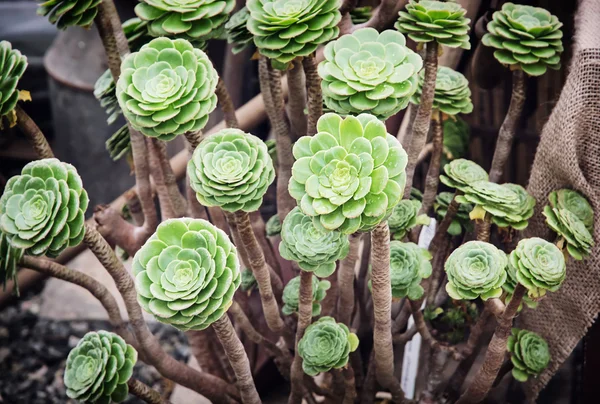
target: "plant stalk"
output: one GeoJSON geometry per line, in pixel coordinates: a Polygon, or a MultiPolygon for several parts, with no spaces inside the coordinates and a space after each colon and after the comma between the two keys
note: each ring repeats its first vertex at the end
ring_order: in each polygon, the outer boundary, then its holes
{"type": "Polygon", "coordinates": [[[236,116],[236,112],[234,104],[232,100],[225,84],[223,80],[219,78],[216,90],[217,97],[222,109],[224,116],[225,121],[228,128],[239,128],[239,124],[236,116]]]}
{"type": "Polygon", "coordinates": [[[307,95],[305,79],[302,63],[298,58],[294,59],[292,68],[287,71],[286,79],[287,79],[289,95],[288,96],[287,111],[290,121],[290,133],[292,142],[296,141],[302,136],[306,135],[307,131],[307,117],[305,113],[306,101],[307,95]]]}
{"type": "Polygon", "coordinates": [[[131,377],[127,383],[129,389],[129,393],[134,395],[149,404],[169,404],[170,401],[163,399],[159,393],[155,390],[135,378],[131,377]]]}
{"type": "Polygon", "coordinates": [[[317,133],[317,121],[323,114],[323,100],[321,86],[321,80],[318,74],[316,60],[313,54],[302,60],[306,81],[308,101],[307,135],[311,136],[317,133]]]}
{"type": "Polygon", "coordinates": [[[15,108],[17,119],[17,124],[26,137],[40,159],[51,158],[55,157],[51,148],[44,135],[38,126],[24,110],[18,104],[15,108]]]}
{"type": "Polygon", "coordinates": [[[422,205],[419,214],[427,214],[433,205],[436,196],[439,183],[440,168],[443,148],[443,139],[442,116],[441,112],[438,109],[432,112],[432,118],[431,122],[433,135],[432,141],[433,149],[425,182],[425,187],[423,195],[422,205]]]}
{"type": "Polygon", "coordinates": [[[359,250],[361,239],[361,234],[355,233],[349,236],[349,241],[350,245],[348,255],[341,262],[337,273],[338,279],[338,288],[339,292],[337,304],[337,314],[336,319],[350,328],[355,299],[355,272],[356,264],[359,258],[359,250]]]}

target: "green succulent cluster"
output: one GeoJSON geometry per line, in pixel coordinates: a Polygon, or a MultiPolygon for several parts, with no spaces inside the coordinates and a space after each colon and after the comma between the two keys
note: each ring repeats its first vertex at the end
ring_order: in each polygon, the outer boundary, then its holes
{"type": "MultiPolygon", "coordinates": [[[[283,302],[282,313],[286,315],[290,315],[293,313],[298,312],[299,305],[300,285],[301,277],[298,276],[291,279],[286,285],[283,291],[282,300],[283,302]]],[[[316,276],[312,275],[312,290],[313,294],[312,313],[313,317],[319,316],[321,312],[321,306],[320,302],[325,298],[326,292],[331,286],[330,282],[326,280],[319,280],[316,276]]]]}
{"type": "Polygon", "coordinates": [[[248,31],[247,22],[250,17],[250,13],[247,7],[244,7],[231,16],[231,17],[224,26],[228,43],[233,44],[232,51],[234,54],[238,54],[253,43],[253,35],[248,31]]]}
{"type": "Polygon", "coordinates": [[[254,289],[257,284],[257,282],[255,277],[251,270],[247,268],[244,268],[241,272],[241,282],[240,287],[243,291],[250,292],[254,289]]]}
{"type": "Polygon", "coordinates": [[[418,43],[425,43],[433,41],[446,46],[456,48],[470,49],[469,35],[468,34],[470,27],[470,19],[465,17],[466,11],[460,4],[449,1],[447,2],[431,0],[410,0],[406,7],[406,11],[400,11],[398,20],[395,26],[400,32],[407,34],[409,38],[418,43]]]}
{"type": "Polygon", "coordinates": [[[412,300],[420,299],[424,293],[424,289],[420,286],[421,280],[429,277],[432,272],[432,267],[430,261],[432,257],[428,250],[418,246],[417,244],[409,242],[405,243],[398,241],[390,241],[390,274],[392,293],[393,298],[399,299],[406,297],[412,300]]]}
{"type": "Polygon", "coordinates": [[[137,16],[148,23],[148,33],[154,37],[168,37],[185,39],[203,46],[203,41],[220,36],[223,27],[235,5],[235,0],[142,0],[134,9],[137,16]]]}
{"type": "Polygon", "coordinates": [[[218,76],[207,55],[187,41],[182,39],[171,40],[161,36],[149,42],[138,51],[130,54],[123,59],[120,76],[116,88],[119,104],[125,116],[134,128],[147,136],[156,137],[161,140],[168,141],[181,134],[201,130],[207,123],[209,114],[215,109],[217,102],[215,91],[218,80],[218,76]]]}
{"type": "Polygon", "coordinates": [[[134,365],[137,361],[137,351],[116,334],[105,331],[87,333],[70,352],[67,359],[64,380],[67,396],[72,399],[85,403],[100,403],[123,402],[127,397],[129,391],[127,382],[132,377],[134,365]]]}
{"type": "Polygon", "coordinates": [[[83,239],[85,233],[84,217],[89,201],[87,193],[83,188],[81,179],[73,166],[53,158],[30,162],[22,170],[21,174],[10,178],[0,199],[0,229],[6,236],[13,247],[23,249],[30,255],[55,257],[68,247],[77,246],[83,239]]]}
{"type": "Polygon", "coordinates": [[[43,16],[47,16],[50,23],[56,25],[58,29],[63,30],[71,26],[80,26],[88,29],[92,24],[98,12],[98,6],[102,0],[48,0],[38,5],[37,14],[43,16]]]}
{"type": "Polygon", "coordinates": [[[423,63],[421,57],[407,47],[403,35],[393,30],[387,30],[380,33],[372,28],[363,28],[329,43],[325,46],[324,55],[325,59],[318,65],[318,71],[322,81],[323,100],[328,108],[342,115],[357,115],[363,113],[370,113],[383,121],[408,106],[409,99],[417,90],[418,75],[423,63]]]}
{"type": "Polygon", "coordinates": [[[277,236],[281,233],[282,225],[278,214],[275,214],[267,221],[265,227],[266,235],[269,237],[277,236]]]}
{"type": "Polygon", "coordinates": [[[320,117],[317,123],[318,134],[311,137],[306,136],[301,138],[294,144],[293,153],[296,160],[292,168],[292,175],[288,188],[291,196],[297,200],[302,211],[309,216],[317,217],[327,230],[338,230],[348,235],[357,231],[368,231],[375,227],[390,214],[402,197],[406,179],[405,167],[408,159],[406,153],[397,139],[386,132],[386,126],[373,115],[365,114],[343,118],[333,113],[329,113],[320,117]]]}
{"type": "Polygon", "coordinates": [[[298,344],[298,353],[303,360],[302,365],[304,372],[310,376],[315,376],[323,372],[327,372],[333,369],[339,369],[345,367],[348,362],[350,352],[354,352],[357,348],[359,344],[359,340],[355,334],[350,332],[347,326],[342,323],[337,323],[334,318],[325,316],[321,318],[307,327],[304,335],[298,344]]]}
{"type": "Polygon", "coordinates": [[[4,232],[0,231],[0,280],[5,290],[7,281],[13,280],[13,293],[18,294],[18,282],[17,284],[18,266],[20,261],[24,253],[24,249],[13,247],[10,243],[8,237],[4,232]]]}
{"type": "Polygon", "coordinates": [[[486,171],[477,164],[469,160],[464,159],[456,159],[445,165],[443,168],[445,174],[440,174],[440,180],[442,183],[463,193],[470,189],[470,185],[479,181],[487,181],[489,177],[486,171]]]}
{"type": "Polygon", "coordinates": [[[371,6],[364,6],[360,7],[356,7],[349,11],[351,20],[354,25],[365,23],[370,19],[373,13],[373,10],[371,6]]]}
{"type": "Polygon", "coordinates": [[[388,225],[393,239],[398,240],[402,240],[411,229],[418,225],[428,225],[430,222],[430,218],[425,214],[418,215],[422,205],[420,201],[412,199],[408,200],[401,200],[394,208],[388,219],[388,225]]]}
{"type": "MultiPolygon", "coordinates": [[[[450,235],[455,236],[460,235],[464,229],[467,231],[473,231],[473,224],[470,220],[469,214],[474,207],[470,204],[459,204],[458,210],[447,231],[450,235]]],[[[445,217],[449,206],[455,194],[448,192],[441,192],[436,197],[434,204],[434,210],[440,222],[445,217]]]]}
{"type": "MultiPolygon", "coordinates": [[[[508,304],[514,295],[514,291],[516,287],[519,282],[517,276],[517,270],[511,263],[509,255],[509,263],[506,269],[507,273],[507,277],[506,282],[501,286],[506,294],[505,304],[508,304]]],[[[523,307],[523,304],[532,309],[536,308],[538,304],[538,298],[532,298],[527,294],[525,294],[522,299],[522,302],[518,310],[521,311],[523,307]]]]}
{"type": "Polygon", "coordinates": [[[287,64],[299,56],[307,56],[315,52],[318,46],[335,38],[340,34],[337,25],[341,19],[341,15],[339,11],[340,0],[250,0],[245,4],[251,13],[246,27],[254,36],[254,42],[260,53],[266,57],[274,60],[281,64],[287,64]]]}
{"type": "Polygon", "coordinates": [[[575,191],[567,189],[561,189],[550,193],[548,197],[550,204],[544,207],[543,213],[546,218],[546,222],[550,228],[558,234],[566,243],[567,252],[574,258],[580,260],[589,255],[594,244],[592,235],[594,220],[594,213],[592,208],[587,199],[575,191]]]}
{"type": "Polygon", "coordinates": [[[346,235],[338,231],[330,231],[325,228],[318,219],[309,217],[296,206],[286,217],[283,222],[281,232],[281,241],[279,245],[280,254],[285,259],[297,262],[301,269],[311,272],[320,277],[328,277],[335,271],[336,261],[345,258],[349,251],[349,241],[346,235]]]}
{"type": "Polygon", "coordinates": [[[559,248],[555,245],[541,238],[534,237],[530,238],[522,239],[511,253],[509,257],[510,265],[515,268],[517,281],[527,288],[529,297],[534,298],[538,298],[545,295],[547,291],[555,292],[559,289],[566,276],[566,266],[564,256],[559,248]]]}
{"type": "Polygon", "coordinates": [[[539,376],[547,367],[551,359],[549,348],[547,342],[540,336],[533,332],[521,329],[513,328],[507,342],[507,349],[511,354],[511,361],[513,365],[512,375],[517,381],[526,382],[530,376],[535,377],[539,376]]]}
{"type": "Polygon", "coordinates": [[[17,88],[18,83],[26,69],[28,64],[26,56],[22,55],[18,49],[12,49],[11,43],[7,41],[0,41],[0,119],[13,111],[19,99],[19,92],[17,88]]]}
{"type": "Polygon", "coordinates": [[[242,281],[236,249],[225,233],[207,221],[200,219],[183,218],[166,220],[159,225],[156,231],[135,255],[132,266],[138,299],[144,310],[153,315],[161,322],[172,325],[183,331],[205,329],[224,314],[231,304],[233,296],[242,281]]]}
{"type": "Polygon", "coordinates": [[[473,203],[475,207],[469,216],[473,219],[483,219],[486,213],[490,215],[492,222],[501,228],[505,228],[510,227],[517,230],[522,230],[527,227],[529,218],[533,215],[536,201],[522,186],[515,184],[508,183],[504,184],[498,184],[487,181],[478,181],[470,185],[463,195],[457,196],[457,200],[461,203],[473,203]]]}
{"type": "MultiPolygon", "coordinates": [[[[469,114],[473,109],[473,105],[471,101],[471,92],[469,88],[469,82],[463,74],[445,66],[439,66],[437,72],[434,97],[433,104],[433,108],[440,111],[445,114],[453,116],[460,113],[469,114]]],[[[411,98],[411,102],[418,105],[420,102],[424,80],[424,69],[419,75],[418,88],[411,98]]]]}
{"type": "Polygon", "coordinates": [[[491,244],[483,241],[469,241],[452,252],[446,261],[445,268],[448,279],[446,286],[446,291],[451,298],[457,300],[472,300],[479,297],[484,300],[500,297],[502,293],[502,286],[507,278],[506,268],[508,264],[508,259],[505,253],[491,244]]]}
{"type": "Polygon", "coordinates": [[[105,143],[105,147],[111,158],[115,161],[120,159],[125,156],[129,156],[131,152],[131,144],[130,133],[127,125],[124,125],[120,128],[107,139],[105,143]]]}
{"type": "Polygon", "coordinates": [[[411,187],[410,194],[410,199],[412,200],[416,200],[420,202],[422,202],[423,198],[423,193],[418,189],[414,187],[411,187]]]}
{"type": "Polygon", "coordinates": [[[205,138],[196,148],[188,164],[187,170],[191,187],[196,193],[197,200],[204,206],[218,206],[231,213],[240,210],[247,212],[256,211],[261,205],[268,186],[274,181],[275,171],[265,143],[257,137],[237,129],[227,128],[205,138]]]}
{"type": "Polygon", "coordinates": [[[470,140],[470,129],[468,124],[458,116],[455,116],[454,119],[447,119],[443,121],[443,147],[442,166],[444,166],[453,160],[461,158],[467,154],[470,140]]]}
{"type": "Polygon", "coordinates": [[[495,12],[487,26],[488,32],[482,38],[482,43],[486,46],[495,48],[494,56],[500,63],[514,67],[518,67],[530,76],[539,76],[545,73],[548,67],[557,71],[560,67],[560,55],[564,49],[561,40],[563,34],[560,29],[563,25],[558,18],[542,8],[510,3],[504,3],[501,10],[495,12]]]}

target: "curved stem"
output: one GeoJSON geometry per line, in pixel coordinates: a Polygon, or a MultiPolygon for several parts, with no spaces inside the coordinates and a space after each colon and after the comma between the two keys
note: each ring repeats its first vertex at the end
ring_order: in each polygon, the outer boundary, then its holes
{"type": "Polygon", "coordinates": [[[421,209],[419,214],[427,214],[433,205],[437,192],[439,181],[440,167],[443,148],[443,139],[442,118],[440,110],[435,110],[432,115],[432,127],[433,137],[432,139],[433,149],[426,178],[421,209]]]}
{"type": "Polygon", "coordinates": [[[152,138],[146,138],[146,142],[148,150],[149,165],[151,174],[154,179],[156,191],[160,206],[162,220],[174,218],[178,216],[175,209],[171,196],[167,187],[158,154],[159,152],[157,146],[158,139],[152,138]]]}
{"type": "Polygon", "coordinates": [[[344,377],[345,392],[343,402],[343,404],[354,404],[356,399],[357,395],[354,372],[352,367],[353,366],[349,365],[341,371],[344,377]]]}
{"type": "Polygon", "coordinates": [[[238,389],[239,388],[242,401],[245,404],[260,404],[261,402],[253,380],[249,362],[242,343],[239,339],[231,322],[226,313],[211,325],[223,347],[236,376],[238,389]]]}
{"type": "Polygon", "coordinates": [[[230,385],[223,380],[212,375],[196,371],[171,357],[165,352],[149,329],[144,319],[138,301],[133,280],[110,246],[92,225],[86,224],[84,241],[111,276],[123,298],[129,317],[131,325],[142,352],[152,365],[164,376],[207,397],[214,402],[223,403],[228,403],[232,401],[231,397],[240,397],[236,387],[230,385]]]}
{"type": "Polygon", "coordinates": [[[302,359],[298,352],[298,344],[304,335],[306,329],[310,324],[312,320],[312,301],[313,297],[312,284],[312,273],[307,271],[301,271],[300,276],[300,289],[298,315],[298,323],[296,333],[295,349],[296,353],[292,365],[291,375],[292,389],[291,393],[289,397],[288,404],[301,404],[304,389],[304,373],[302,367],[302,359]]]}
{"type": "Polygon", "coordinates": [[[158,140],[156,142],[157,156],[163,175],[166,186],[168,190],[168,193],[171,199],[176,217],[180,217],[184,216],[187,208],[186,200],[180,191],[177,183],[177,179],[174,173],[169,160],[166,146],[166,142],[158,140]]]}
{"type": "Polygon", "coordinates": [[[235,381],[233,373],[229,364],[224,364],[220,357],[226,356],[222,346],[217,342],[214,330],[210,327],[203,330],[190,330],[185,332],[192,355],[193,354],[202,370],[230,382],[235,381]]]}
{"type": "Polygon", "coordinates": [[[356,233],[349,236],[350,245],[348,255],[341,262],[337,273],[338,279],[338,287],[339,293],[337,305],[337,313],[336,320],[351,328],[351,320],[354,307],[355,297],[355,269],[357,261],[359,257],[359,251],[361,235],[356,233]]]}
{"type": "Polygon", "coordinates": [[[491,222],[488,214],[487,213],[482,221],[477,221],[476,225],[477,229],[477,240],[482,241],[489,242],[490,236],[491,226],[491,222]]]}
{"type": "Polygon", "coordinates": [[[236,116],[235,107],[225,84],[223,80],[219,78],[216,90],[217,97],[222,109],[224,116],[225,121],[228,128],[239,128],[239,124],[236,116]]]}
{"type": "Polygon", "coordinates": [[[497,182],[501,179],[503,171],[510,153],[518,122],[522,112],[525,100],[525,76],[523,71],[519,69],[513,71],[512,82],[512,88],[511,99],[508,111],[500,129],[492,162],[489,177],[489,181],[493,182],[497,182]]]}
{"type": "Polygon", "coordinates": [[[404,394],[401,388],[399,380],[394,376],[394,360],[391,327],[391,302],[392,298],[390,284],[390,236],[387,222],[383,222],[371,231],[372,265],[371,279],[372,283],[372,294],[374,314],[374,327],[373,334],[376,370],[376,378],[382,386],[390,390],[394,402],[403,402],[404,394]]]}
{"type": "Polygon", "coordinates": [[[435,88],[437,74],[438,60],[438,45],[436,41],[431,41],[426,44],[425,71],[420,102],[412,129],[410,147],[408,151],[408,161],[406,170],[407,178],[404,193],[404,198],[409,199],[418,157],[426,142],[430,124],[435,88]]]}
{"type": "Polygon", "coordinates": [[[306,57],[302,61],[305,74],[308,98],[308,102],[307,135],[311,136],[317,133],[316,127],[318,119],[323,115],[323,102],[321,86],[321,80],[318,74],[316,62],[314,55],[306,57]]]}
{"type": "Polygon", "coordinates": [[[287,109],[288,114],[290,121],[290,131],[292,143],[296,141],[302,136],[305,136],[307,132],[307,117],[304,111],[306,106],[306,89],[304,73],[301,60],[297,58],[293,62],[293,67],[287,71],[286,77],[289,91],[287,109]]]}
{"type": "Polygon", "coordinates": [[[128,380],[127,384],[129,389],[129,392],[149,404],[167,404],[171,403],[167,400],[164,400],[159,393],[150,387],[138,380],[132,377],[128,380]]]}
{"type": "Polygon", "coordinates": [[[37,125],[25,111],[17,104],[15,108],[17,119],[17,124],[21,130],[25,135],[40,159],[53,158],[54,156],[53,152],[43,133],[37,125]]]}

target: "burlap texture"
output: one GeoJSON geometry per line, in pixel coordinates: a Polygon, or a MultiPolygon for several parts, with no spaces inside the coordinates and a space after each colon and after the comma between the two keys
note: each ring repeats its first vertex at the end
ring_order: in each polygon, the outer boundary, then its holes
{"type": "Polygon", "coordinates": [[[600,0],[581,0],[575,20],[576,34],[569,74],[559,100],[543,130],[532,169],[528,190],[538,201],[535,215],[525,232],[524,237],[540,236],[553,241],[555,236],[546,225],[541,211],[546,204],[548,194],[555,189],[570,188],[580,191],[589,199],[596,213],[594,235],[596,244],[589,258],[583,261],[568,260],[567,277],[560,290],[547,296],[536,310],[525,310],[519,321],[521,327],[538,332],[548,341],[551,350],[552,360],[548,368],[536,379],[531,379],[525,386],[529,399],[534,400],[585,334],[600,311],[600,35],[598,25],[600,21],[600,0]]]}

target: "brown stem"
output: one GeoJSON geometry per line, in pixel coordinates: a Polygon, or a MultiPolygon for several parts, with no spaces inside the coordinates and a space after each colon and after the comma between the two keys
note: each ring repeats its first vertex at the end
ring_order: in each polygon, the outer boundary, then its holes
{"type": "Polygon", "coordinates": [[[149,166],[151,175],[154,179],[156,191],[160,205],[161,217],[164,220],[175,218],[177,217],[172,199],[166,184],[164,176],[158,156],[157,143],[160,140],[153,138],[146,138],[146,142],[148,151],[149,166]]]}
{"type": "Polygon", "coordinates": [[[177,179],[174,173],[169,160],[166,146],[166,142],[157,140],[155,144],[157,151],[157,155],[164,178],[164,181],[167,187],[174,209],[176,216],[174,217],[180,217],[184,216],[187,208],[186,200],[180,191],[177,183],[177,179]]]}
{"type": "Polygon", "coordinates": [[[521,284],[517,284],[513,295],[503,314],[499,320],[495,331],[487,350],[483,364],[471,384],[457,402],[457,404],[468,404],[481,402],[487,395],[497,376],[505,357],[507,341],[510,335],[513,319],[516,314],[526,290],[521,284]]]}
{"type": "Polygon", "coordinates": [[[435,296],[437,295],[440,284],[445,274],[443,269],[445,260],[451,246],[450,241],[448,237],[443,237],[437,244],[432,263],[432,274],[429,279],[429,285],[427,291],[427,299],[428,305],[434,304],[435,296]]]}
{"type": "Polygon", "coordinates": [[[475,324],[471,327],[470,334],[465,347],[463,350],[463,354],[465,357],[471,355],[474,351],[479,342],[479,340],[484,331],[487,324],[493,313],[486,307],[482,312],[479,317],[475,324]]]}
{"type": "Polygon", "coordinates": [[[277,276],[272,276],[272,281],[274,290],[276,297],[279,296],[283,289],[283,285],[281,279],[281,271],[280,264],[277,258],[277,254],[273,248],[266,235],[266,225],[259,211],[250,213],[250,218],[253,230],[257,238],[259,244],[265,255],[265,259],[273,271],[277,276]]]}
{"type": "Polygon", "coordinates": [[[392,327],[392,334],[394,335],[399,333],[406,328],[411,311],[410,306],[407,302],[405,298],[400,310],[393,322],[392,327]]]}
{"type": "Polygon", "coordinates": [[[313,297],[312,284],[312,273],[307,271],[301,271],[299,303],[298,310],[298,323],[296,333],[296,354],[292,364],[291,377],[292,389],[289,397],[288,404],[301,404],[304,388],[304,373],[302,369],[302,359],[298,353],[298,344],[304,335],[306,328],[310,325],[312,318],[312,301],[313,297]]]}
{"type": "Polygon", "coordinates": [[[100,35],[108,60],[108,65],[112,75],[116,83],[120,74],[121,58],[129,53],[128,44],[122,28],[114,2],[111,0],[101,1],[97,8],[98,13],[94,21],[100,35]]]}
{"type": "Polygon", "coordinates": [[[159,393],[155,390],[138,380],[132,377],[127,382],[129,393],[134,395],[149,404],[169,404],[170,401],[163,399],[159,393]]]}
{"type": "Polygon", "coordinates": [[[380,30],[384,29],[397,19],[399,11],[405,6],[408,1],[406,0],[383,0],[374,12],[372,17],[366,23],[355,25],[353,29],[354,31],[361,28],[370,27],[380,30]]]}
{"type": "Polygon", "coordinates": [[[440,167],[443,148],[443,141],[442,118],[440,110],[437,110],[432,112],[432,127],[433,137],[432,139],[433,149],[426,178],[421,209],[419,214],[427,214],[433,205],[437,192],[439,181],[440,167]]]}
{"type": "Polygon", "coordinates": [[[278,334],[285,333],[285,325],[280,315],[278,305],[273,292],[270,273],[270,269],[265,260],[264,254],[260,248],[251,226],[248,213],[240,211],[235,212],[235,224],[239,233],[240,241],[247,253],[249,267],[256,278],[260,294],[263,310],[267,324],[272,331],[278,334]]]}
{"type": "Polygon", "coordinates": [[[438,59],[438,45],[436,41],[431,41],[426,44],[426,56],[424,61],[425,67],[424,79],[420,101],[413,126],[410,147],[408,151],[408,161],[406,169],[407,179],[404,192],[404,198],[409,199],[411,189],[417,160],[420,152],[426,144],[431,118],[437,73],[438,59]]]}
{"type": "Polygon", "coordinates": [[[37,125],[25,111],[17,104],[15,108],[17,119],[17,124],[26,137],[40,159],[53,158],[54,156],[53,152],[43,133],[37,125]]]}
{"type": "Polygon", "coordinates": [[[398,403],[404,401],[404,394],[401,388],[400,383],[394,374],[394,360],[391,327],[391,309],[390,266],[390,238],[389,229],[386,220],[371,231],[372,267],[371,279],[372,283],[372,294],[374,314],[374,327],[373,334],[376,370],[376,377],[380,384],[391,392],[393,401],[398,403]]]}
{"type": "Polygon", "coordinates": [[[290,133],[292,142],[297,141],[301,136],[305,136],[307,132],[307,117],[304,111],[306,106],[306,90],[304,73],[301,60],[297,58],[293,62],[292,68],[287,71],[287,79],[289,95],[288,98],[287,110],[290,122],[290,133]]]}
{"type": "Polygon", "coordinates": [[[185,332],[191,352],[197,360],[202,370],[228,381],[234,381],[230,374],[230,369],[224,367],[219,359],[219,355],[224,353],[223,348],[220,344],[216,343],[216,338],[214,330],[211,327],[204,330],[191,330],[185,332]]]}
{"type": "Polygon", "coordinates": [[[447,231],[456,215],[458,211],[459,204],[456,200],[456,196],[460,195],[463,193],[457,190],[454,194],[443,220],[439,223],[435,233],[434,237],[431,242],[429,248],[431,252],[434,252],[438,247],[444,238],[447,238],[447,231]]]}
{"type": "Polygon", "coordinates": [[[510,153],[518,122],[522,112],[525,100],[525,75],[521,69],[513,70],[511,99],[508,111],[500,129],[492,162],[489,177],[489,181],[493,182],[497,182],[501,179],[503,171],[510,153]]]}
{"type": "Polygon", "coordinates": [[[187,141],[191,148],[191,153],[192,153],[203,139],[204,137],[202,131],[198,131],[194,132],[188,132],[183,135],[185,136],[187,141]]]}
{"type": "Polygon", "coordinates": [[[357,396],[355,380],[354,372],[352,366],[349,365],[341,371],[344,377],[345,392],[343,402],[343,404],[354,404],[357,396]]]}
{"type": "Polygon", "coordinates": [[[355,297],[355,269],[357,261],[359,258],[359,250],[361,238],[360,234],[355,233],[349,236],[350,247],[348,255],[341,262],[337,273],[338,279],[338,286],[339,292],[337,306],[337,313],[336,320],[350,327],[351,325],[351,320],[354,307],[355,297]]]}
{"type": "Polygon", "coordinates": [[[393,340],[394,344],[404,344],[411,340],[417,333],[419,333],[418,329],[414,326],[409,329],[403,333],[394,335],[393,340]]]}
{"type": "Polygon", "coordinates": [[[193,390],[215,402],[228,403],[239,396],[237,389],[223,380],[212,375],[196,371],[171,357],[164,351],[155,337],[150,331],[144,319],[138,302],[133,280],[108,243],[93,226],[86,223],[84,241],[113,279],[124,300],[132,328],[143,354],[162,375],[175,382],[193,390]]]}
{"type": "Polygon", "coordinates": [[[483,220],[479,221],[478,220],[476,224],[477,230],[477,240],[482,241],[489,242],[490,236],[491,226],[491,222],[489,217],[490,216],[486,214],[483,220]]]}
{"type": "Polygon", "coordinates": [[[317,133],[317,129],[316,128],[318,119],[323,115],[323,102],[320,76],[318,75],[316,61],[314,55],[306,57],[302,61],[306,78],[306,82],[308,98],[307,135],[311,136],[317,133]]]}
{"type": "Polygon", "coordinates": [[[364,384],[361,394],[361,404],[370,404],[374,403],[375,396],[377,387],[376,372],[375,356],[375,352],[376,351],[372,350],[370,355],[369,362],[364,384]]]}
{"type": "Polygon", "coordinates": [[[223,112],[225,121],[228,128],[239,128],[239,124],[236,116],[235,107],[225,84],[223,80],[219,79],[216,89],[216,93],[223,112]]]}
{"type": "Polygon", "coordinates": [[[134,341],[125,324],[122,318],[120,310],[116,300],[106,287],[85,273],[73,270],[53,261],[29,256],[24,256],[21,261],[22,266],[29,268],[64,281],[72,283],[82,287],[89,291],[96,299],[98,299],[107,312],[110,322],[116,333],[120,335],[127,341],[134,341]]]}
{"type": "Polygon", "coordinates": [[[260,404],[261,402],[253,380],[250,365],[242,343],[239,339],[231,322],[226,314],[212,324],[212,328],[214,329],[217,336],[223,347],[236,376],[238,389],[239,389],[243,404],[260,404]]]}
{"type": "Polygon", "coordinates": [[[144,220],[143,216],[143,212],[141,210],[141,206],[139,198],[134,190],[128,190],[124,195],[126,199],[126,204],[134,224],[137,226],[141,226],[144,220]]]}
{"type": "Polygon", "coordinates": [[[452,353],[456,360],[460,360],[460,353],[453,347],[444,345],[439,342],[431,333],[420,308],[422,300],[415,301],[409,300],[410,305],[415,325],[424,342],[428,344],[430,348],[434,351],[443,351],[452,353]]]}

